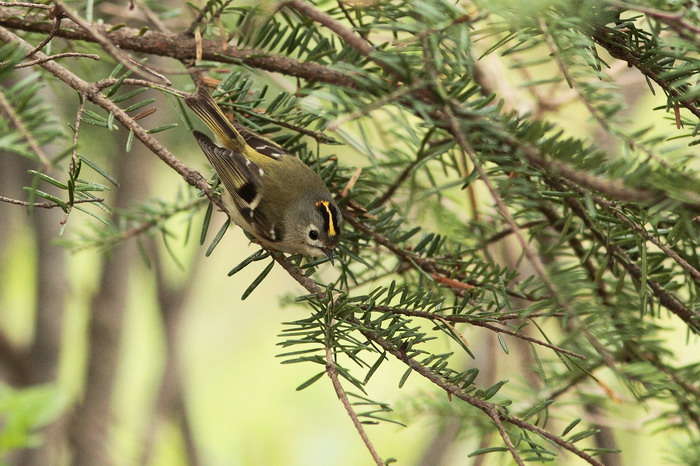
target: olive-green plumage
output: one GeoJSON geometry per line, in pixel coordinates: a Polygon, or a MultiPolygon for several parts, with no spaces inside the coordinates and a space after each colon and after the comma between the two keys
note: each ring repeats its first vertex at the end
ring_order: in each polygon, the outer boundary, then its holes
{"type": "Polygon", "coordinates": [[[234,123],[230,122],[205,89],[199,88],[197,93],[185,99],[187,104],[215,134],[222,146],[216,144],[204,134],[198,131],[192,133],[217,173],[226,191],[224,198],[225,204],[234,222],[250,233],[265,245],[284,252],[299,253],[315,256],[326,255],[332,259],[332,250],[337,245],[342,223],[340,212],[328,189],[318,175],[300,160],[272,141],[234,123]]]}

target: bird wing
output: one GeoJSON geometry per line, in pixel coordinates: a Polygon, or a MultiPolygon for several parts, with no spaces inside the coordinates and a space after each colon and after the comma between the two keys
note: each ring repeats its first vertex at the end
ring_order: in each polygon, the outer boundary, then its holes
{"type": "Polygon", "coordinates": [[[270,222],[258,207],[262,201],[261,191],[263,178],[265,174],[264,170],[248,158],[237,152],[217,145],[206,135],[198,131],[192,131],[195,138],[217,173],[226,190],[230,193],[240,214],[253,229],[252,234],[268,242],[275,242],[281,240],[282,232],[279,227],[270,222]]]}

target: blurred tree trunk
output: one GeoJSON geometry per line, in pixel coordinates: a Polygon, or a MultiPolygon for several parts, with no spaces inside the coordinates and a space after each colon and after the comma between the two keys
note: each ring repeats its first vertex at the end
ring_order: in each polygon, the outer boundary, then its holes
{"type": "MultiPolygon", "coordinates": [[[[175,423],[183,436],[187,461],[188,466],[196,466],[200,464],[189,418],[187,412],[183,392],[182,380],[180,371],[181,365],[181,360],[178,353],[181,316],[191,287],[182,286],[174,287],[167,282],[162,266],[165,258],[161,258],[156,244],[151,249],[157,258],[154,262],[156,277],[156,287],[157,297],[163,323],[166,353],[166,361],[159,388],[154,412],[147,430],[141,460],[141,464],[145,466],[151,463],[153,453],[163,424],[170,421],[175,423]]],[[[187,269],[188,277],[185,282],[189,282],[197,275],[203,254],[197,254],[194,261],[187,269]]]]}
{"type": "MultiPolygon", "coordinates": [[[[73,452],[73,464],[93,466],[115,464],[110,456],[109,428],[113,419],[111,403],[113,388],[119,360],[122,328],[129,288],[129,272],[138,256],[134,242],[126,240],[106,254],[100,268],[101,278],[97,294],[92,301],[88,332],[87,369],[83,400],[78,406],[71,420],[70,433],[73,452]]],[[[113,173],[117,173],[121,187],[117,190],[113,204],[116,209],[125,208],[132,202],[143,198],[148,178],[145,158],[140,156],[136,147],[130,154],[122,154],[126,134],[120,134],[120,138],[113,142],[115,156],[113,173]]]]}
{"type": "MultiPolygon", "coordinates": [[[[14,209],[16,212],[0,212],[3,219],[24,217],[31,227],[36,251],[35,277],[36,287],[36,301],[31,344],[26,348],[8,348],[16,361],[15,366],[17,384],[25,386],[56,382],[60,360],[62,341],[62,326],[67,290],[65,263],[65,251],[52,244],[58,232],[64,213],[59,209],[35,209],[27,219],[25,209],[5,204],[2,209],[14,209]]],[[[64,418],[59,419],[41,431],[43,441],[40,447],[23,451],[18,457],[18,463],[25,465],[45,465],[58,463],[63,442],[64,418]]],[[[0,171],[3,175],[0,181],[9,197],[14,197],[16,193],[23,193],[22,186],[31,185],[31,176],[26,173],[28,169],[35,168],[37,164],[26,159],[13,155],[6,157],[1,157],[3,166],[0,171]]],[[[48,156],[56,155],[58,145],[48,144],[42,147],[48,156]]],[[[42,88],[39,92],[44,99],[56,103],[56,96],[42,88]]],[[[0,238],[9,233],[9,227],[1,221],[0,238]]],[[[52,192],[52,187],[45,187],[47,191],[52,192]]]]}
{"type": "MultiPolygon", "coordinates": [[[[68,284],[64,256],[66,252],[52,244],[64,214],[59,208],[32,213],[32,221],[37,247],[37,268],[36,272],[37,290],[37,303],[34,324],[34,338],[28,350],[27,362],[29,369],[29,384],[55,383],[57,379],[62,343],[62,328],[68,284]]],[[[42,431],[43,442],[39,448],[27,450],[22,459],[22,464],[29,466],[37,466],[58,464],[64,442],[65,416],[61,416],[42,431]]]]}

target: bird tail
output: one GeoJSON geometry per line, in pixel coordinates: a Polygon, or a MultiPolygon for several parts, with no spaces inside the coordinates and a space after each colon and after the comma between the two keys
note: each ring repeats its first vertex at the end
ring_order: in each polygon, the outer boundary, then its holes
{"type": "Polygon", "coordinates": [[[208,92],[203,86],[199,86],[196,93],[185,98],[186,103],[216,135],[223,145],[239,153],[243,153],[247,144],[242,136],[224,114],[208,92]]]}

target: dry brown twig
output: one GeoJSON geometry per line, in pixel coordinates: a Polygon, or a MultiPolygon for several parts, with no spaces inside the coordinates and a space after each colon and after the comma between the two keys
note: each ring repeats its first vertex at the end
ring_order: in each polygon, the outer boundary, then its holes
{"type": "MultiPolygon", "coordinates": [[[[3,202],[16,205],[23,206],[29,206],[39,208],[50,209],[58,207],[61,207],[61,205],[51,201],[32,203],[25,201],[9,198],[4,196],[0,196],[0,202],[3,202]]],[[[104,202],[105,198],[95,198],[91,199],[82,199],[74,200],[72,204],[91,203],[95,203],[104,202]]]]}
{"type": "Polygon", "coordinates": [[[50,10],[54,8],[52,5],[41,4],[25,2],[5,2],[0,2],[0,6],[5,7],[15,7],[24,8],[37,9],[50,10]]]}
{"type": "Polygon", "coordinates": [[[346,411],[351,419],[363,442],[370,453],[376,465],[379,466],[385,465],[372,443],[362,425],[349,400],[347,395],[340,382],[336,365],[334,359],[332,350],[330,346],[326,345],[325,351],[326,359],[326,373],[331,380],[335,391],[346,411]]]}
{"type": "Polygon", "coordinates": [[[44,62],[58,59],[63,58],[89,58],[97,61],[101,58],[95,54],[80,53],[72,52],[66,53],[61,53],[45,57],[45,58],[29,61],[31,62],[22,63],[14,66],[17,69],[24,68],[33,66],[44,62]]]}
{"type": "MultiPolygon", "coordinates": [[[[494,325],[485,320],[474,317],[470,315],[443,315],[432,312],[400,308],[391,306],[376,306],[373,308],[380,312],[385,312],[433,320],[437,320],[444,323],[466,323],[470,325],[486,328],[496,333],[503,333],[522,340],[551,349],[556,352],[567,355],[582,360],[588,359],[583,355],[514,331],[494,325]]],[[[524,318],[520,316],[508,316],[512,318],[524,318]]],[[[457,333],[452,326],[450,327],[457,333]]]]}
{"type": "Polygon", "coordinates": [[[687,13],[682,6],[679,11],[674,12],[656,9],[643,5],[633,4],[625,2],[613,0],[603,0],[607,3],[623,10],[631,10],[640,12],[650,17],[654,18],[668,26],[684,38],[692,42],[697,45],[700,45],[700,27],[690,22],[683,20],[687,13]]]}

